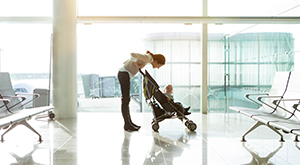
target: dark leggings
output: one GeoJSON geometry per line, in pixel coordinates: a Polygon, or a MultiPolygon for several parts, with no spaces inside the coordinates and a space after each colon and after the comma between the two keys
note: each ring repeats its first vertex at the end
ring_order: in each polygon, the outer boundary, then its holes
{"type": "Polygon", "coordinates": [[[121,88],[122,98],[121,110],[122,114],[125,124],[129,124],[130,120],[131,121],[129,109],[130,95],[130,77],[128,72],[124,72],[120,71],[118,73],[118,79],[120,83],[121,88]]]}

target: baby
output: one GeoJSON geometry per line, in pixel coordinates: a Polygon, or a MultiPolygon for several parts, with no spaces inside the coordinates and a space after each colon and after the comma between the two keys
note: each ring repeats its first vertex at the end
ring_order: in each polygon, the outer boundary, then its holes
{"type": "MultiPolygon", "coordinates": [[[[170,84],[169,84],[165,86],[163,91],[165,95],[166,96],[168,101],[173,101],[174,103],[174,98],[172,94],[173,94],[173,86],[170,84]]],[[[190,115],[191,113],[192,112],[188,112],[190,108],[191,107],[184,108],[180,102],[175,102],[175,104],[180,105],[178,106],[182,107],[183,111],[183,114],[186,115],[190,115]]]]}

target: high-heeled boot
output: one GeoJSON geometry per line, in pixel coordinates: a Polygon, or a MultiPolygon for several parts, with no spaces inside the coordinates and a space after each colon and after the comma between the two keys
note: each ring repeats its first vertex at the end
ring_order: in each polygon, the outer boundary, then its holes
{"type": "Polygon", "coordinates": [[[135,128],[140,129],[142,127],[140,126],[139,126],[133,123],[131,119],[130,112],[129,110],[128,112],[128,116],[130,124],[134,126],[135,128]]]}
{"type": "Polygon", "coordinates": [[[135,126],[131,123],[131,119],[129,113],[129,108],[124,109],[126,108],[122,109],[122,114],[124,121],[124,130],[129,131],[138,131],[140,127],[137,127],[135,126]]]}

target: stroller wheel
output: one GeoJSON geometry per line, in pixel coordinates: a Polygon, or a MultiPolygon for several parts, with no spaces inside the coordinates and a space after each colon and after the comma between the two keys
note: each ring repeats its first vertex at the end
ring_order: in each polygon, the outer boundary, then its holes
{"type": "Polygon", "coordinates": [[[51,111],[49,111],[48,114],[49,118],[51,119],[55,118],[55,114],[51,111]]]}
{"type": "Polygon", "coordinates": [[[159,127],[158,123],[154,123],[153,125],[152,123],[152,127],[153,131],[158,131],[159,127]]]}
{"type": "Polygon", "coordinates": [[[185,125],[187,128],[188,126],[190,122],[191,121],[187,121],[186,120],[185,125]]]}
{"type": "Polygon", "coordinates": [[[188,126],[188,128],[191,132],[192,131],[196,130],[197,126],[195,123],[191,122],[190,122],[188,126]]]}

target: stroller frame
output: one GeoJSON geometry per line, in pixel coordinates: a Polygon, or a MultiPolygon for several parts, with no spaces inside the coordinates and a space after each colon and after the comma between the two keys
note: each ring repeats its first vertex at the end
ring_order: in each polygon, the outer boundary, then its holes
{"type": "Polygon", "coordinates": [[[143,78],[144,95],[146,99],[146,103],[149,99],[149,105],[151,106],[153,115],[152,128],[154,131],[158,131],[159,127],[159,122],[164,121],[162,120],[168,119],[177,118],[182,121],[185,120],[185,126],[191,131],[192,131],[196,130],[197,126],[193,121],[189,119],[184,115],[183,111],[180,111],[176,105],[177,104],[172,101],[168,101],[166,96],[160,91],[159,86],[156,82],[147,71],[146,69],[144,74],[139,68],[139,72],[143,75],[144,79],[143,78]],[[178,117],[173,117],[176,116],[178,117]]]}

